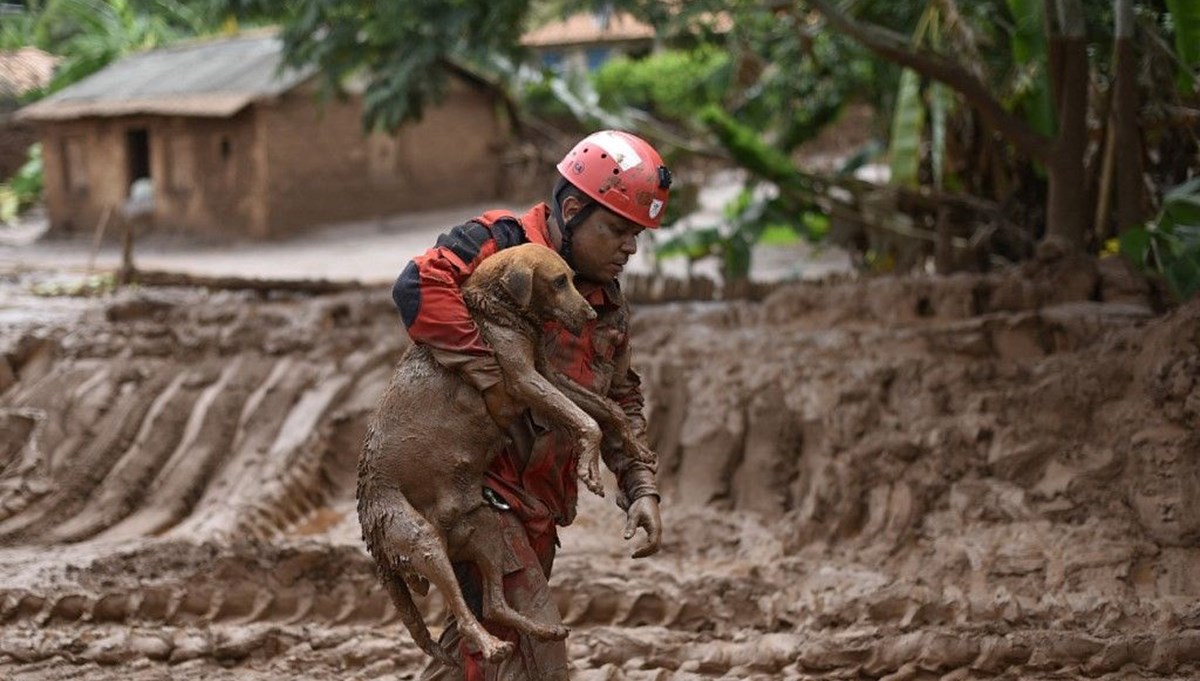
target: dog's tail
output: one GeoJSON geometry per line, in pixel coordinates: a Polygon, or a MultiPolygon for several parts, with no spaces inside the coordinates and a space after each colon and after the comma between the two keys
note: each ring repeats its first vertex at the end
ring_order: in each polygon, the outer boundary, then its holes
{"type": "Polygon", "coordinates": [[[380,570],[380,579],[388,592],[401,620],[420,649],[432,657],[451,667],[457,667],[461,664],[433,639],[404,579],[394,570],[380,570]]]}

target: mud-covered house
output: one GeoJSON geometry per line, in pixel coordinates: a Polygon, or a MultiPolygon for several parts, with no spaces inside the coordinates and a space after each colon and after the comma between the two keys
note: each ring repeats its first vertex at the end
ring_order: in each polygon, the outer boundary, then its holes
{"type": "Polygon", "coordinates": [[[466,72],[454,72],[444,101],[426,108],[423,121],[403,126],[396,134],[363,133],[361,95],[323,102],[316,97],[319,76],[311,71],[281,70],[281,41],[273,35],[253,35],[169,47],[128,57],[65,89],[18,112],[19,119],[36,123],[43,143],[46,201],[52,231],[91,233],[107,214],[118,214],[135,180],[148,177],[152,182],[155,229],[221,237],[275,238],[312,225],[369,218],[495,198],[500,182],[499,152],[508,136],[492,89],[466,72]]]}

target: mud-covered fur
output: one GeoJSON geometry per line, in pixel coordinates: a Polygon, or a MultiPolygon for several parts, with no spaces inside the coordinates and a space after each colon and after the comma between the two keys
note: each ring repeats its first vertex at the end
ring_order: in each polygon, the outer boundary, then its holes
{"type": "MultiPolygon", "coordinates": [[[[487,465],[507,441],[504,432],[490,419],[480,393],[464,382],[458,373],[441,366],[426,347],[414,344],[401,359],[371,421],[358,468],[358,512],[366,546],[377,563],[381,579],[415,641],[426,652],[451,665],[458,663],[433,641],[409,591],[424,593],[431,582],[440,590],[462,633],[491,661],[511,654],[512,646],[487,632],[468,608],[451,568],[454,562],[474,562],[483,580],[483,617],[543,639],[559,639],[568,635],[565,626],[537,622],[512,609],[505,601],[502,588],[504,546],[498,513],[482,501],[481,490],[487,465]]],[[[501,365],[505,387],[514,399],[574,434],[579,454],[578,473],[585,484],[598,495],[603,493],[599,472],[601,430],[585,410],[626,439],[625,448],[640,460],[651,461],[654,455],[638,443],[619,408],[608,399],[593,394],[558,376],[553,383],[545,377],[541,330],[547,321],[557,321],[576,334],[597,314],[572,284],[572,272],[560,256],[544,246],[524,245],[502,251],[485,260],[463,286],[464,300],[501,365]],[[557,382],[583,409],[555,387],[557,382]]]]}

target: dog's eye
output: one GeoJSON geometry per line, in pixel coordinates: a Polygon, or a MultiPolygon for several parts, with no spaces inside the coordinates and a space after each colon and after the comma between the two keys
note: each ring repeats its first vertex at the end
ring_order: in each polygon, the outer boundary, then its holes
{"type": "Polygon", "coordinates": [[[565,289],[567,285],[567,278],[565,275],[561,275],[553,281],[553,285],[555,289],[565,289]]]}

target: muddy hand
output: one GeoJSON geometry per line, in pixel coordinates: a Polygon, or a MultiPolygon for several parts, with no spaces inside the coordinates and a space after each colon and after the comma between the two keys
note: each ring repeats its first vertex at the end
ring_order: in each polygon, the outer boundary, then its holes
{"type": "Polygon", "coordinates": [[[639,527],[645,530],[646,538],[631,556],[635,558],[642,558],[658,552],[661,540],[661,524],[658,499],[656,495],[648,495],[637,498],[630,506],[627,512],[627,520],[624,531],[624,538],[628,540],[634,537],[639,527]]]}

